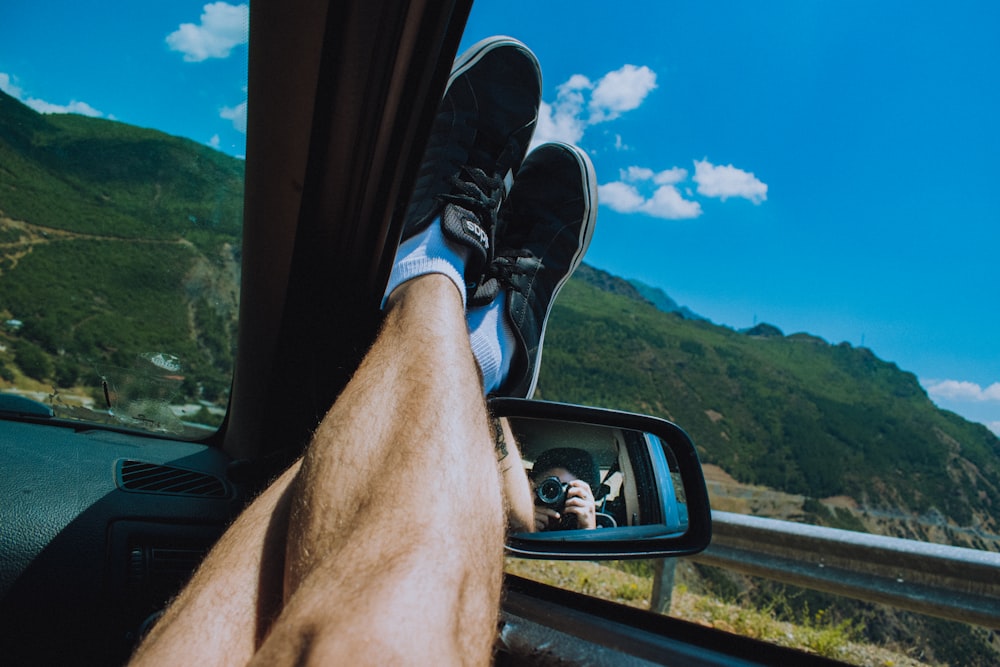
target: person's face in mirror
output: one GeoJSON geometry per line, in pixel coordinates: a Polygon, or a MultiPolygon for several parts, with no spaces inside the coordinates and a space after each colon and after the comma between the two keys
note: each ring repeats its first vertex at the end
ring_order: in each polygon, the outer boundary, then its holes
{"type": "Polygon", "coordinates": [[[560,511],[554,507],[546,506],[536,494],[535,499],[535,531],[542,531],[572,529],[596,529],[596,502],[590,485],[562,467],[555,467],[539,472],[532,472],[533,491],[545,480],[554,477],[562,484],[566,485],[565,502],[560,511]]]}

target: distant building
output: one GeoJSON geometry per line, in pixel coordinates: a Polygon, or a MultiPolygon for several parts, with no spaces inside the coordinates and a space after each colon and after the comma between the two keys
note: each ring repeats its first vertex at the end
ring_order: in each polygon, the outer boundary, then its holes
{"type": "Polygon", "coordinates": [[[20,330],[23,326],[23,321],[16,319],[7,319],[4,324],[7,329],[11,331],[16,331],[20,330]]]}

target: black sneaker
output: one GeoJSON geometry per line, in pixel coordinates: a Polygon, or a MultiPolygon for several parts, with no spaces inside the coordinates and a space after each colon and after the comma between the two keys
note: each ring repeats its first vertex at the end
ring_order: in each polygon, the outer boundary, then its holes
{"type": "Polygon", "coordinates": [[[489,304],[502,289],[507,293],[507,313],[515,333],[517,348],[507,377],[496,394],[503,396],[530,398],[536,387],[547,320],[553,303],[559,291],[579,264],[590,243],[597,214],[597,187],[595,171],[589,158],[580,148],[560,143],[550,143],[538,147],[527,156],[506,200],[499,213],[496,256],[488,272],[489,277],[470,299],[469,308],[489,304]]]}
{"type": "Polygon", "coordinates": [[[524,44],[510,37],[493,37],[478,42],[457,59],[436,117],[404,223],[401,242],[424,229],[440,215],[445,236],[471,249],[465,273],[469,295],[479,286],[484,272],[492,260],[497,211],[523,160],[535,128],[541,95],[541,73],[536,57],[524,44]]]}

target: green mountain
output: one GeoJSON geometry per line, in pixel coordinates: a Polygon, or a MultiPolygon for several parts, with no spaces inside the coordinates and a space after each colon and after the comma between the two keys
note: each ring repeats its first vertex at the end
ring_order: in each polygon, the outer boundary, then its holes
{"type": "Polygon", "coordinates": [[[843,343],[834,346],[807,334],[786,335],[767,324],[742,332],[662,311],[644,297],[626,293],[611,276],[589,268],[570,279],[555,306],[548,328],[537,397],[644,412],[673,420],[691,435],[704,462],[717,464],[739,481],[818,499],[844,495],[871,509],[943,517],[956,526],[975,526],[995,535],[998,531],[994,508],[1000,507],[1000,440],[987,429],[934,406],[914,375],[876,357],[870,350],[843,343]]]}
{"type": "Polygon", "coordinates": [[[41,115],[0,91],[0,183],[4,187],[0,208],[6,217],[73,232],[107,235],[110,230],[119,238],[174,239],[185,237],[197,244],[202,240],[203,232],[239,236],[242,218],[243,162],[195,142],[117,122],[69,114],[41,115]]]}
{"type": "MultiPolygon", "coordinates": [[[[188,140],[111,121],[70,115],[41,115],[0,92],[0,322],[18,321],[0,328],[0,389],[28,383],[54,393],[85,393],[97,402],[127,396],[142,364],[159,363],[156,382],[168,377],[178,386],[155,391],[173,405],[203,399],[222,401],[231,375],[237,309],[244,163],[188,140]]],[[[706,463],[716,464],[739,481],[816,499],[847,495],[871,511],[940,518],[942,524],[999,533],[995,508],[1000,507],[1000,440],[984,427],[934,407],[914,376],[862,348],[831,344],[808,334],[787,335],[765,323],[743,332],[712,324],[680,306],[660,290],[583,265],[561,294],[548,329],[538,397],[645,412],[671,419],[689,431],[706,463]]]]}
{"type": "Polygon", "coordinates": [[[641,296],[650,302],[660,310],[670,313],[677,313],[686,319],[695,320],[708,320],[688,308],[680,305],[660,288],[648,285],[638,280],[630,280],[629,283],[634,286],[641,296]]]}
{"type": "Polygon", "coordinates": [[[104,403],[103,380],[125,399],[136,372],[151,359],[166,360],[176,385],[170,399],[181,403],[202,398],[219,399],[229,389],[235,332],[244,163],[188,140],[112,121],[73,115],[41,115],[0,91],[0,321],[15,320],[1,336],[0,377],[12,382],[17,372],[52,389],[78,388],[104,403]]]}

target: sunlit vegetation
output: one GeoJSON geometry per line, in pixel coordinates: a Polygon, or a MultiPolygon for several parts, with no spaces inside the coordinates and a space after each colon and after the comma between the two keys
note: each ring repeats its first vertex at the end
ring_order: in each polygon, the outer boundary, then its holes
{"type": "MultiPolygon", "coordinates": [[[[926,540],[922,522],[942,524],[941,541],[968,546],[996,548],[997,543],[970,543],[958,528],[971,526],[995,534],[999,532],[993,508],[1000,502],[1000,441],[986,428],[934,407],[913,375],[861,348],[827,342],[806,334],[786,336],[773,326],[742,332],[658,310],[624,281],[586,269],[569,282],[556,304],[548,330],[537,398],[606,406],[657,415],[679,423],[692,437],[704,462],[714,463],[741,483],[782,498],[780,505],[799,498],[791,519],[850,530],[877,530],[881,524],[861,519],[880,511],[900,517],[889,534],[926,540]],[[835,496],[850,497],[859,509],[850,510],[819,500],[835,496]]],[[[759,637],[860,664],[996,664],[988,633],[980,629],[742,577],[709,568],[689,568],[683,591],[675,595],[674,614],[729,631],[759,637]],[[874,658],[889,637],[918,661],[898,655],[874,658]],[[690,604],[681,602],[694,593],[699,597],[690,604]]],[[[599,587],[600,576],[565,565],[553,566],[540,578],[631,605],[627,589],[619,583],[599,587]],[[569,568],[556,576],[551,568],[569,568]]],[[[641,562],[618,565],[644,582],[652,576],[651,567],[641,562]]],[[[650,584],[634,581],[639,591],[650,584]]]]}
{"type": "Polygon", "coordinates": [[[998,532],[992,509],[1000,505],[1000,440],[986,428],[934,407],[914,375],[876,357],[869,349],[828,343],[811,336],[754,335],[664,312],[609,285],[605,277],[598,288],[587,274],[570,280],[555,306],[547,334],[537,397],[645,412],[676,421],[691,435],[704,461],[717,464],[739,481],[815,498],[846,495],[866,505],[918,513],[937,512],[961,527],[980,520],[986,529],[998,532]]]}
{"type": "MultiPolygon", "coordinates": [[[[914,649],[897,644],[886,647],[881,640],[869,638],[862,622],[825,607],[812,607],[797,598],[797,593],[786,591],[775,592],[767,601],[754,605],[739,597],[735,588],[729,597],[705,591],[700,583],[686,584],[691,568],[679,568],[679,577],[670,597],[669,606],[663,613],[704,626],[765,641],[857,665],[876,667],[911,667],[940,664],[938,660],[921,660],[913,656],[914,649]]],[[[650,609],[652,589],[652,568],[648,561],[628,561],[604,563],[508,559],[506,567],[507,573],[642,609],[650,609]]]]}
{"type": "MultiPolygon", "coordinates": [[[[35,383],[49,391],[70,390],[103,404],[109,399],[104,386],[112,381],[136,383],[132,375],[178,388],[161,394],[174,405],[224,401],[231,380],[238,301],[236,253],[240,245],[242,218],[243,162],[193,142],[112,121],[69,115],[42,116],[0,92],[0,314],[21,324],[0,330],[0,342],[14,353],[4,357],[4,382],[35,383]]],[[[199,415],[214,424],[221,418],[204,410],[199,415]]]]}
{"type": "MultiPolygon", "coordinates": [[[[192,142],[111,121],[73,116],[42,116],[0,92],[0,391],[12,386],[46,395],[58,406],[72,393],[83,394],[109,419],[114,407],[133,400],[147,420],[169,405],[193,404],[190,422],[216,424],[230,384],[236,329],[239,237],[242,214],[243,162],[192,142]]],[[[819,501],[832,496],[847,496],[864,508],[940,517],[949,529],[973,526],[1000,533],[994,509],[1000,506],[1000,441],[985,428],[934,407],[913,375],[865,350],[763,325],[745,333],[662,311],[625,281],[584,267],[568,284],[554,309],[546,340],[538,397],[642,412],[672,419],[690,433],[703,459],[743,482],[802,496],[801,519],[847,529],[865,528],[857,514],[819,501]]],[[[675,612],[698,621],[783,643],[785,634],[796,637],[792,645],[846,660],[847,648],[886,629],[905,635],[906,624],[891,616],[762,585],[752,585],[700,570],[675,597],[675,612]]],[[[650,570],[565,563],[545,573],[544,580],[625,603],[648,606],[650,570]]],[[[921,632],[946,647],[955,664],[971,664],[981,647],[975,633],[935,621],[920,625],[921,632]]]]}

